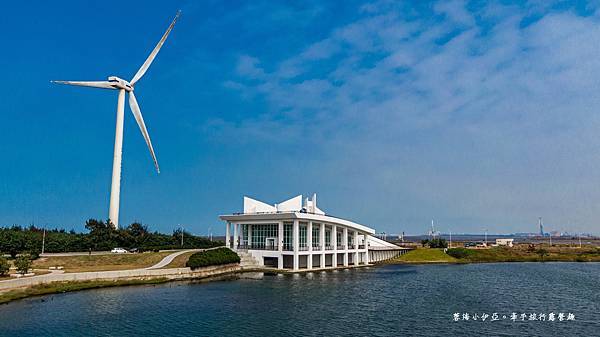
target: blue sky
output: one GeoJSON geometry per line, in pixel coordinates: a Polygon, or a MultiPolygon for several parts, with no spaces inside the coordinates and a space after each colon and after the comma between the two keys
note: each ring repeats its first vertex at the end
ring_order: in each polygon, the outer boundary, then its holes
{"type": "Polygon", "coordinates": [[[3,5],[0,26],[5,33],[0,62],[2,73],[0,108],[0,224],[47,224],[82,230],[85,218],[107,218],[114,135],[116,92],[52,85],[50,79],[102,80],[111,74],[130,79],[165,30],[178,8],[184,13],[153,65],[135,89],[162,169],[158,176],[134,120],[126,107],[121,210],[121,224],[142,221],[155,229],[170,231],[180,222],[194,233],[223,232],[217,215],[241,210],[243,194],[274,203],[298,194],[318,193],[320,209],[389,232],[423,233],[433,217],[442,231],[507,233],[534,230],[538,215],[544,217],[548,229],[597,232],[600,213],[600,117],[600,13],[596,3],[535,1],[525,2],[449,1],[239,2],[207,1],[131,2],[30,1],[3,5]]]}

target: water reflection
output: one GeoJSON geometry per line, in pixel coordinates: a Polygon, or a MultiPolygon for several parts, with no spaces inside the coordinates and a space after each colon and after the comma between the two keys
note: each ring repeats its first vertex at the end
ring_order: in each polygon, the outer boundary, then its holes
{"type": "Polygon", "coordinates": [[[175,282],[162,285],[110,288],[33,298],[0,306],[0,335],[13,336],[106,336],[110,335],[245,336],[302,335],[343,336],[367,335],[382,336],[438,336],[442,332],[446,335],[536,335],[540,336],[597,335],[600,296],[597,290],[597,281],[600,277],[600,264],[554,263],[516,263],[511,264],[391,266],[330,271],[319,271],[296,275],[282,274],[248,273],[216,282],[175,282]],[[541,322],[496,322],[492,324],[477,322],[451,322],[452,314],[456,312],[541,312],[550,310],[575,312],[578,321],[552,324],[541,322]]]}

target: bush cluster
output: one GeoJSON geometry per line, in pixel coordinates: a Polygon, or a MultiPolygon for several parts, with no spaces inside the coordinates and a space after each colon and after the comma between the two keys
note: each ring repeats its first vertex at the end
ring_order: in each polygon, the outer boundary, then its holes
{"type": "Polygon", "coordinates": [[[23,274],[21,275],[27,274],[32,265],[32,261],[31,257],[27,254],[21,254],[23,255],[19,255],[14,261],[14,264],[16,269],[18,273],[23,274]]]}
{"type": "Polygon", "coordinates": [[[464,248],[452,248],[447,250],[447,254],[455,258],[459,258],[459,259],[468,257],[474,253],[472,250],[464,248]]]}
{"type": "Polygon", "coordinates": [[[9,262],[8,261],[5,257],[1,256],[0,257],[0,276],[3,276],[7,274],[10,268],[9,262]]]}
{"type": "Polygon", "coordinates": [[[441,238],[435,238],[433,239],[429,239],[421,240],[421,243],[423,247],[426,245],[427,245],[431,248],[447,248],[448,246],[447,242],[445,239],[441,238]]]}
{"type": "Polygon", "coordinates": [[[227,248],[216,248],[218,249],[209,250],[196,253],[190,256],[186,264],[186,266],[192,269],[195,269],[208,266],[229,264],[232,263],[240,263],[240,257],[234,252],[227,248]]]}
{"type": "MultiPolygon", "coordinates": [[[[125,228],[114,229],[108,221],[100,221],[91,219],[86,222],[85,227],[88,233],[77,233],[72,230],[68,232],[63,229],[52,229],[46,231],[45,252],[51,253],[64,252],[86,251],[91,250],[95,251],[108,250],[116,247],[131,248],[137,248],[141,250],[150,250],[182,248],[181,243],[181,230],[177,229],[170,235],[157,232],[150,232],[147,226],[139,223],[134,223],[125,228]]],[[[42,246],[43,228],[32,226],[24,228],[20,226],[0,228],[0,252],[9,254],[14,258],[19,254],[26,253],[35,259],[41,251],[42,246]]],[[[224,245],[221,241],[211,241],[205,238],[196,236],[184,231],[183,233],[184,241],[183,248],[209,248],[224,245]]]]}

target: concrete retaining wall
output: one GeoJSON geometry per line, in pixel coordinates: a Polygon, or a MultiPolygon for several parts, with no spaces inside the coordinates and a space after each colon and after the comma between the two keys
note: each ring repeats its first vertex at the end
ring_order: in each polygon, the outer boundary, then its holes
{"type": "Polygon", "coordinates": [[[239,264],[228,264],[230,265],[212,266],[198,269],[193,271],[189,268],[147,269],[142,269],[115,271],[85,272],[75,273],[54,273],[24,278],[0,281],[0,291],[4,291],[16,288],[27,287],[46,283],[70,281],[89,281],[93,280],[112,281],[134,279],[168,278],[172,280],[183,279],[200,278],[228,273],[240,270],[239,264]]]}

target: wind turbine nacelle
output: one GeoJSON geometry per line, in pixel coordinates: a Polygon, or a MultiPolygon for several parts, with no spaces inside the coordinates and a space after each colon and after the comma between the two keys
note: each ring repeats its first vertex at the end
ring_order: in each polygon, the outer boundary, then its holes
{"type": "Polygon", "coordinates": [[[127,91],[133,91],[133,86],[127,81],[115,76],[110,76],[109,78],[108,76],[108,81],[116,88],[123,89],[127,91]]]}

